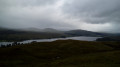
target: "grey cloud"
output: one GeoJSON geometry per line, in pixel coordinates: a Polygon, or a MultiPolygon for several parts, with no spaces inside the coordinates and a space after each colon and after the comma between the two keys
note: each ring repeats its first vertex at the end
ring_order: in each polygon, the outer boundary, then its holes
{"type": "Polygon", "coordinates": [[[84,29],[89,30],[91,29],[87,27],[92,27],[91,30],[94,31],[98,31],[119,32],[120,26],[120,6],[120,0],[0,0],[0,27],[17,28],[33,27],[42,28],[48,28],[65,29],[84,29]],[[100,27],[104,27],[103,28],[95,29],[93,29],[98,27],[94,25],[96,24],[100,27]],[[105,24],[107,23],[108,25],[105,24]],[[85,25],[86,27],[84,27],[85,25]],[[95,26],[93,27],[91,26],[95,26]],[[85,23],[87,24],[84,24],[85,23]]]}
{"type": "Polygon", "coordinates": [[[0,0],[0,5],[5,6],[36,6],[43,5],[52,4],[56,2],[58,0],[0,0]]]}
{"type": "MultiPolygon", "coordinates": [[[[37,17],[41,17],[43,16],[39,16],[39,13],[35,14],[37,12],[35,11],[41,9],[41,10],[47,7],[43,7],[46,5],[50,5],[55,3],[57,1],[55,0],[0,0],[0,16],[1,14],[0,19],[0,26],[13,27],[13,25],[17,25],[16,26],[20,27],[20,25],[23,25],[25,27],[24,25],[28,24],[27,26],[31,25],[29,26],[36,24],[37,22],[31,20],[35,20],[37,17]],[[35,15],[33,19],[33,17],[34,13],[35,15]],[[37,7],[39,8],[36,8],[37,7]],[[35,9],[37,10],[34,10],[35,9]]],[[[39,22],[42,22],[40,19],[39,22]]]]}
{"type": "Polygon", "coordinates": [[[58,0],[18,0],[20,1],[16,0],[1,0],[0,3],[1,3],[0,6],[1,4],[0,11],[1,9],[0,16],[1,14],[0,19],[0,25],[1,27],[14,28],[25,28],[29,27],[44,28],[49,28],[64,29],[69,29],[73,28],[73,26],[64,22],[64,18],[62,21],[59,15],[59,9],[57,12],[56,6],[58,5],[55,5],[58,0]]]}
{"type": "Polygon", "coordinates": [[[66,13],[71,16],[74,16],[75,18],[79,18],[87,22],[92,23],[103,23],[114,22],[112,23],[118,22],[119,24],[120,20],[119,18],[120,16],[120,6],[119,8],[120,4],[120,0],[70,0],[73,2],[69,3],[67,3],[63,6],[67,8],[63,9],[65,13],[66,15],[66,13]]]}

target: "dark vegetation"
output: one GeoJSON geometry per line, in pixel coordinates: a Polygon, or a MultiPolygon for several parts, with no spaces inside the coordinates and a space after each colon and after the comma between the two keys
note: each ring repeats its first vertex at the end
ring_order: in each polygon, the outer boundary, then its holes
{"type": "MultiPolygon", "coordinates": [[[[8,44],[4,45],[5,44],[0,44],[0,48],[12,47],[13,46],[19,45],[23,45],[23,43],[13,42],[12,44],[8,44]]],[[[32,44],[34,42],[33,40],[32,44]]]]}
{"type": "Polygon", "coordinates": [[[120,42],[90,42],[86,41],[68,40],[57,40],[59,41],[49,42],[42,42],[40,43],[34,42],[30,44],[19,45],[15,45],[10,47],[4,47],[0,48],[0,67],[120,67],[120,42]]]}
{"type": "Polygon", "coordinates": [[[112,37],[107,37],[99,38],[95,41],[120,41],[120,36],[110,36],[112,37]]]}

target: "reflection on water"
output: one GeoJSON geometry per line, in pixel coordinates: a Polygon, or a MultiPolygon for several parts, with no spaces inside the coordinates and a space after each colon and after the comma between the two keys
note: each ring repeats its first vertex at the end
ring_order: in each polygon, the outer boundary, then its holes
{"type": "MultiPolygon", "coordinates": [[[[47,39],[43,39],[31,40],[26,40],[21,42],[17,42],[21,44],[22,42],[24,44],[34,42],[32,41],[41,42],[50,42],[58,40],[64,40],[71,39],[76,40],[89,41],[94,41],[99,38],[102,38],[100,37],[92,37],[84,36],[81,36],[77,37],[71,37],[63,38],[59,38],[47,39]]],[[[14,42],[0,42],[0,45],[5,45],[12,44],[14,42]]]]}

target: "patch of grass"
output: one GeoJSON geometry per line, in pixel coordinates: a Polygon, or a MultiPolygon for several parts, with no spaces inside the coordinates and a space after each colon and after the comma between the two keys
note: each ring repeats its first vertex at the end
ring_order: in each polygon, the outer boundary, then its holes
{"type": "Polygon", "coordinates": [[[119,67],[120,65],[120,57],[119,59],[120,54],[120,50],[117,48],[116,47],[120,45],[120,42],[90,42],[86,41],[68,40],[57,40],[59,41],[49,42],[31,43],[32,44],[17,45],[12,47],[0,48],[0,58],[1,56],[0,63],[0,67],[119,67]]]}

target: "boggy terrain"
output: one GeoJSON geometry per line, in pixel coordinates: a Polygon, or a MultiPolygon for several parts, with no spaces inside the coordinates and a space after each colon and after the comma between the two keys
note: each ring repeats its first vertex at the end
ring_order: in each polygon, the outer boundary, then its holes
{"type": "Polygon", "coordinates": [[[34,42],[30,44],[16,45],[9,47],[1,47],[0,50],[0,67],[120,67],[120,42],[90,42],[86,41],[68,40],[56,40],[58,41],[50,42],[34,42]]]}

